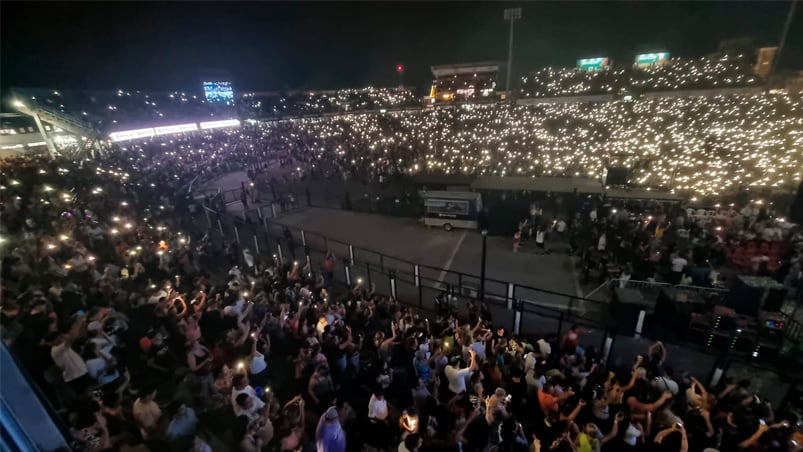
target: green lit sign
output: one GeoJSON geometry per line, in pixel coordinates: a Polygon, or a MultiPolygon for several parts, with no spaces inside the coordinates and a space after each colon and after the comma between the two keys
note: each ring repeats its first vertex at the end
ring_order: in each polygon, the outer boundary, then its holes
{"type": "Polygon", "coordinates": [[[669,52],[658,52],[656,53],[652,53],[640,54],[636,56],[635,63],[637,65],[649,65],[659,63],[669,59],[669,52]]]}
{"type": "Polygon", "coordinates": [[[577,68],[581,70],[591,71],[604,69],[609,66],[609,59],[606,57],[600,57],[596,58],[577,59],[577,68]]]}

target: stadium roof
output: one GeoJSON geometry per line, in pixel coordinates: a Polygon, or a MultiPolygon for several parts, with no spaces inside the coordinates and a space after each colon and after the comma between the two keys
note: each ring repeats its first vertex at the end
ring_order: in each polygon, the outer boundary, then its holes
{"type": "Polygon", "coordinates": [[[464,74],[485,73],[498,72],[500,66],[499,62],[488,61],[486,62],[481,62],[445,65],[431,66],[431,71],[436,78],[447,76],[464,74]]]}

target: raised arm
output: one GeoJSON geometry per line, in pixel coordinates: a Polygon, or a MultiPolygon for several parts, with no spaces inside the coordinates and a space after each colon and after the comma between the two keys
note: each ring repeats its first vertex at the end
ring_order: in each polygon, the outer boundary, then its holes
{"type": "Polygon", "coordinates": [[[576,406],[572,412],[567,415],[561,415],[561,420],[563,420],[574,421],[577,417],[582,409],[586,404],[585,400],[580,399],[576,406]]]}
{"type": "Polygon", "coordinates": [[[196,313],[202,314],[206,307],[207,295],[202,289],[196,295],[194,299],[196,300],[193,306],[196,313]]]}
{"type": "Polygon", "coordinates": [[[473,339],[477,332],[481,329],[482,325],[482,319],[483,318],[479,317],[476,325],[471,329],[469,335],[470,333],[471,338],[473,339]]]}
{"type": "Polygon", "coordinates": [[[634,387],[637,379],[638,379],[637,373],[638,372],[634,371],[631,374],[631,378],[627,385],[623,387],[621,387],[621,392],[624,392],[623,393],[628,391],[634,387]]]}
{"type": "Polygon", "coordinates": [[[657,433],[654,439],[654,443],[661,444],[665,437],[669,435],[674,432],[676,429],[676,424],[672,426],[662,430],[657,433]]]}
{"type": "Polygon", "coordinates": [[[77,317],[73,323],[71,327],[64,340],[64,342],[67,347],[71,347],[74,342],[79,338],[84,336],[86,332],[86,321],[87,319],[86,314],[77,317]]]}
{"type": "Polygon", "coordinates": [[[748,438],[740,443],[739,442],[739,447],[743,449],[747,449],[747,448],[751,447],[757,443],[761,437],[770,427],[765,424],[760,424],[757,430],[748,438]]]}
{"type": "Polygon", "coordinates": [[[392,336],[389,338],[385,340],[380,344],[380,348],[384,348],[388,347],[391,343],[395,342],[398,337],[398,329],[394,321],[391,324],[392,336]]]}
{"type": "Polygon", "coordinates": [[[476,354],[475,350],[470,348],[469,350],[470,358],[469,366],[468,367],[472,372],[477,370],[478,366],[478,364],[476,358],[476,354]]]}
{"type": "Polygon", "coordinates": [[[631,369],[632,371],[633,372],[634,372],[640,367],[643,362],[644,358],[643,356],[639,355],[636,359],[631,369]]]}
{"type": "Polygon", "coordinates": [[[188,309],[187,304],[182,296],[177,296],[173,299],[173,303],[171,308],[177,308],[176,317],[180,319],[188,313],[188,309]]]}
{"type": "Polygon", "coordinates": [[[603,445],[607,443],[618,435],[619,427],[619,420],[614,418],[614,422],[611,431],[606,435],[602,438],[600,440],[600,445],[603,445]]]}

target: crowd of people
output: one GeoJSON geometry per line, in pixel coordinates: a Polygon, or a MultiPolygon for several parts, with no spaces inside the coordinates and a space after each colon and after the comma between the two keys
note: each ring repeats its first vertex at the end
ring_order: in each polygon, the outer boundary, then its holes
{"type": "Polygon", "coordinates": [[[658,64],[626,68],[616,67],[605,67],[599,70],[588,70],[569,68],[544,68],[522,77],[518,93],[522,97],[549,97],[587,95],[617,95],[622,93],[639,94],[644,92],[692,89],[712,89],[757,86],[761,83],[761,79],[753,74],[753,67],[748,58],[743,55],[726,55],[688,59],[674,58],[658,64]]]}
{"type": "Polygon", "coordinates": [[[420,101],[412,90],[401,88],[377,88],[370,87],[361,89],[346,89],[327,92],[265,93],[243,93],[235,97],[232,104],[209,102],[202,93],[190,92],[149,92],[121,90],[94,92],[34,89],[17,90],[15,100],[32,106],[37,105],[72,116],[104,135],[111,131],[135,128],[144,125],[184,123],[190,121],[207,121],[237,117],[266,119],[313,115],[420,106],[420,101]]]}
{"type": "Polygon", "coordinates": [[[467,105],[459,108],[313,119],[298,119],[265,124],[262,132],[272,137],[278,147],[287,149],[300,161],[303,172],[333,166],[341,173],[368,172],[373,179],[400,174],[427,173],[502,176],[552,176],[601,178],[607,167],[629,167],[632,186],[669,188],[681,193],[716,196],[739,189],[793,189],[800,177],[799,155],[803,144],[803,106],[799,97],[783,95],[735,95],[731,96],[644,99],[634,102],[547,104],[510,108],[497,105],[467,105]]]}
{"type": "Polygon", "coordinates": [[[753,74],[753,66],[748,58],[744,54],[732,55],[725,55],[692,59],[671,59],[665,64],[638,68],[632,72],[629,82],[633,88],[646,91],[663,91],[677,89],[702,89],[756,86],[761,83],[761,79],[753,74]]]}
{"type": "Polygon", "coordinates": [[[306,115],[318,115],[326,113],[345,113],[386,109],[416,107],[422,104],[413,90],[401,88],[377,88],[369,87],[361,89],[346,89],[329,92],[312,92],[289,95],[265,96],[250,95],[248,104],[251,113],[258,118],[281,118],[306,115]]]}
{"type": "MultiPolygon", "coordinates": [[[[360,89],[263,93],[247,92],[237,94],[232,105],[208,102],[202,92],[144,92],[135,90],[97,91],[90,92],[36,89],[24,89],[16,91],[20,101],[39,105],[73,116],[90,124],[100,132],[141,124],[192,119],[240,117],[266,119],[399,108],[421,107],[421,98],[413,89],[368,87],[360,89]]],[[[689,59],[673,58],[664,63],[644,67],[606,68],[594,72],[568,68],[542,68],[520,78],[519,97],[541,97],[633,93],[656,91],[756,86],[762,81],[753,74],[753,67],[745,55],[722,55],[689,59]]],[[[462,78],[457,86],[452,79],[436,80],[438,91],[445,89],[457,98],[481,98],[495,89],[494,77],[462,78]],[[471,90],[458,95],[457,89],[471,90]]]]}
{"type": "MultiPolygon", "coordinates": [[[[799,182],[803,134],[803,105],[797,96],[762,94],[527,106],[467,105],[454,108],[285,120],[117,143],[93,161],[25,156],[2,160],[0,243],[2,286],[0,325],[3,340],[69,426],[78,450],[105,451],[140,442],[151,450],[313,450],[335,452],[368,450],[553,451],[673,451],[802,450],[803,417],[787,407],[772,407],[751,389],[751,381],[721,381],[709,387],[693,369],[672,369],[673,358],[659,341],[623,367],[612,365],[575,325],[562,335],[516,336],[499,327],[480,303],[434,315],[415,310],[361,283],[349,288],[334,282],[335,256],[307,265],[251,253],[207,232],[201,206],[188,189],[195,183],[244,167],[254,176],[270,161],[293,170],[301,181],[309,175],[380,181],[416,173],[521,176],[601,177],[607,166],[628,166],[636,186],[669,188],[696,196],[718,196],[739,188],[788,188],[799,182]]],[[[601,201],[582,206],[574,217],[545,220],[537,206],[517,234],[544,244],[545,229],[564,235],[588,268],[599,268],[603,280],[614,270],[620,279],[652,279],[705,286],[719,284],[712,265],[728,260],[728,246],[757,238],[787,243],[780,267],[759,256],[753,272],[776,276],[800,292],[801,236],[768,206],[718,207],[718,213],[704,218],[654,203],[629,204],[601,201]]],[[[157,98],[119,90],[111,96],[74,101],[59,91],[32,100],[93,119],[103,128],[120,121],[221,114],[198,96],[171,92],[157,98]]],[[[388,108],[408,105],[416,99],[407,91],[369,89],[280,97],[274,102],[247,95],[237,107],[279,116],[388,108]]],[[[649,76],[627,79],[645,89],[749,84],[728,61],[674,62],[641,72],[649,76]]],[[[552,95],[617,90],[603,71],[590,80],[576,72],[542,72],[536,82],[552,95]]],[[[222,211],[208,199],[202,204],[222,211]]]]}
{"type": "Polygon", "coordinates": [[[583,258],[584,277],[588,278],[592,270],[598,271],[599,283],[609,279],[664,282],[702,287],[729,287],[725,280],[737,274],[750,274],[771,277],[787,286],[791,294],[803,296],[801,269],[803,262],[803,233],[770,206],[762,206],[752,203],[739,211],[733,206],[709,210],[713,215],[696,216],[690,214],[677,204],[638,201],[620,202],[585,203],[572,221],[571,240],[573,247],[583,258]],[[735,261],[733,249],[743,253],[754,244],[756,251],[744,262],[735,261]]]}
{"type": "Polygon", "coordinates": [[[605,69],[597,71],[588,71],[570,68],[554,68],[548,67],[531,73],[521,78],[519,95],[525,98],[530,97],[551,97],[583,95],[619,94],[625,86],[625,70],[619,69],[605,69]]]}
{"type": "MultiPolygon", "coordinates": [[[[788,133],[799,118],[779,114],[800,111],[794,99],[779,96],[653,101],[636,104],[561,107],[610,128],[588,132],[566,115],[553,124],[549,109],[518,108],[509,113],[496,107],[392,115],[352,116],[328,120],[291,120],[273,124],[127,142],[92,161],[20,157],[2,162],[2,337],[32,378],[52,400],[77,441],[85,450],[114,450],[126,444],[143,443],[151,450],[320,450],[397,450],[671,451],[800,450],[799,416],[790,410],[775,410],[751,391],[749,380],[707,387],[693,369],[673,369],[665,347],[657,342],[626,367],[606,367],[607,358],[583,340],[582,329],[573,326],[563,336],[518,337],[499,328],[481,304],[431,317],[363,286],[344,287],[333,284],[334,256],[312,266],[261,258],[255,267],[242,249],[207,236],[195,201],[187,194],[187,182],[228,171],[232,164],[253,168],[279,155],[302,172],[336,168],[349,178],[380,167],[389,173],[415,171],[415,164],[447,172],[485,155],[476,168],[492,168],[491,155],[527,159],[519,149],[535,137],[544,148],[539,165],[562,166],[549,153],[570,130],[594,147],[594,137],[619,137],[622,147],[633,134],[626,120],[650,130],[653,118],[674,121],[668,111],[683,104],[685,115],[714,115],[710,124],[728,137],[720,143],[761,152],[756,159],[781,178],[796,160],[793,154],[770,157],[766,134],[788,133]],[[768,122],[750,135],[732,125],[743,119],[768,122]],[[602,117],[619,113],[626,124],[614,127],[602,117]]],[[[681,230],[675,212],[629,223],[627,210],[609,206],[604,212],[586,211],[576,227],[580,235],[596,238],[591,248],[631,253],[635,274],[642,248],[653,251],[649,238],[681,230]]],[[[697,122],[689,119],[668,135],[679,142],[697,122]]],[[[690,184],[711,182],[682,172],[676,178],[690,184]]],[[[668,250],[672,272],[683,250],[668,250]]],[[[711,240],[691,225],[690,240],[711,240]]],[[[766,213],[749,214],[753,232],[766,213]]]]}
{"type": "Polygon", "coordinates": [[[134,90],[102,91],[83,91],[32,89],[17,90],[15,100],[31,106],[39,106],[71,116],[90,125],[104,135],[114,130],[137,127],[144,124],[185,122],[195,120],[204,120],[225,119],[236,115],[237,111],[234,107],[209,103],[201,93],[175,92],[153,93],[134,90]]]}

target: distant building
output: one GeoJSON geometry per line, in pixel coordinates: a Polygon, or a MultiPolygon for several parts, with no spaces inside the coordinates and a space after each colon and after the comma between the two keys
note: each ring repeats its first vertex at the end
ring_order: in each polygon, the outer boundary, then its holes
{"type": "Polygon", "coordinates": [[[499,71],[499,62],[480,62],[461,64],[430,66],[434,79],[428,98],[431,103],[456,101],[487,97],[493,97],[496,87],[496,81],[499,71]]]}
{"type": "Polygon", "coordinates": [[[769,77],[771,73],[773,64],[778,48],[779,47],[763,47],[758,49],[758,53],[754,69],[754,73],[755,75],[765,79],[769,77]]]}

